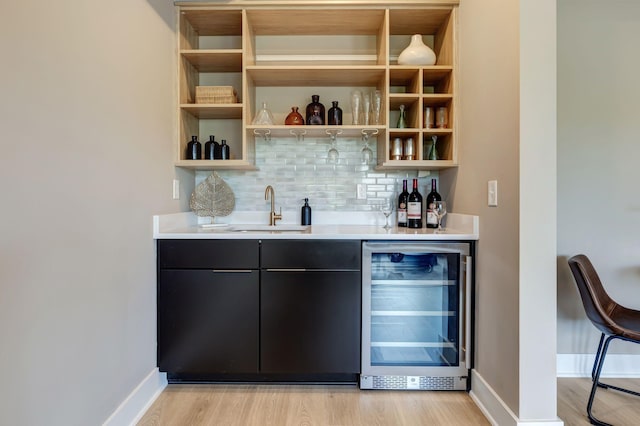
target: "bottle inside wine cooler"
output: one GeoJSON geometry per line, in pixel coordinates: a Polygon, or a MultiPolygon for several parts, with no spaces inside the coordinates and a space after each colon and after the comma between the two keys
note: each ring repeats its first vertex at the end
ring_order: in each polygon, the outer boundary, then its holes
{"type": "Polygon", "coordinates": [[[442,199],[436,188],[436,179],[431,179],[431,192],[427,195],[426,206],[426,226],[429,228],[438,228],[438,218],[437,214],[435,210],[435,201],[441,201],[442,199]]]}
{"type": "Polygon", "coordinates": [[[407,189],[407,181],[405,178],[403,181],[403,189],[401,194],[399,195],[397,209],[397,225],[400,227],[407,227],[407,205],[408,201],[409,193],[407,189]]]}
{"type": "Polygon", "coordinates": [[[407,206],[407,222],[409,228],[422,228],[422,203],[423,199],[421,195],[418,190],[418,179],[413,179],[413,191],[409,194],[407,206]]]}

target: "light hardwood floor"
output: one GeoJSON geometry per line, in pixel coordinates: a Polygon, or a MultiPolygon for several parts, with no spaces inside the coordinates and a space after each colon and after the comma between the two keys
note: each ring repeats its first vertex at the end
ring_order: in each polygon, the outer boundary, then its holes
{"type": "MultiPolygon", "coordinates": [[[[361,391],[354,386],[284,385],[169,385],[139,422],[138,426],[172,426],[237,425],[247,426],[330,425],[342,426],[375,425],[447,425],[488,425],[489,423],[466,392],[377,391],[361,391]]],[[[609,390],[599,389],[594,406],[594,414],[601,419],[617,426],[631,426],[640,425],[640,398],[609,390]]],[[[558,382],[558,414],[567,426],[578,426],[589,425],[586,415],[586,406],[592,382],[586,378],[573,379],[561,378],[558,382]]],[[[640,391],[640,379],[607,379],[610,383],[640,391]]]]}
{"type": "Polygon", "coordinates": [[[386,425],[490,425],[466,392],[376,391],[361,391],[355,386],[338,385],[334,386],[302,385],[169,385],[141,420],[138,426],[211,425],[274,426],[305,425],[367,426],[386,425]]]}
{"type": "MultiPolygon", "coordinates": [[[[594,402],[593,409],[594,416],[600,420],[618,426],[635,426],[640,425],[640,397],[635,396],[612,390],[598,389],[594,402]]],[[[586,414],[586,407],[591,389],[591,380],[587,378],[558,378],[558,416],[564,420],[566,426],[581,426],[590,424],[586,414]]],[[[640,392],[640,379],[613,379],[605,378],[600,381],[640,392]]]]}

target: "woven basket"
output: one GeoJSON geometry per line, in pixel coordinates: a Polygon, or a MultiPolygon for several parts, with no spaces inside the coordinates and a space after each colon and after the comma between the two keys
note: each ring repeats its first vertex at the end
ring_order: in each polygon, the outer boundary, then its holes
{"type": "Polygon", "coordinates": [[[231,86],[196,86],[196,104],[217,104],[238,103],[237,95],[235,89],[231,86]]]}

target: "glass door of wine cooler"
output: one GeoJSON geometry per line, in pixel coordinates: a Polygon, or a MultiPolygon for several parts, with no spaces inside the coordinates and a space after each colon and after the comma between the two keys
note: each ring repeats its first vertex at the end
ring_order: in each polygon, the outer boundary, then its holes
{"type": "Polygon", "coordinates": [[[362,367],[361,388],[404,389],[466,389],[468,372],[467,335],[469,328],[468,297],[470,273],[466,273],[471,261],[468,243],[452,243],[414,242],[407,243],[366,242],[363,246],[363,294],[362,367]]]}

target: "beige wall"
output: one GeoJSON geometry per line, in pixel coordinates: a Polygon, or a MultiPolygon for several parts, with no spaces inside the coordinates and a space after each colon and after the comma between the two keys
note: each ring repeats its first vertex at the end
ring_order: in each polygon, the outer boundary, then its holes
{"type": "MultiPolygon", "coordinates": [[[[558,4],[558,247],[558,352],[562,354],[595,353],[599,334],[586,318],[566,262],[566,258],[582,252],[590,257],[612,297],[631,307],[640,308],[640,242],[640,193],[638,189],[640,149],[640,87],[638,80],[640,57],[637,53],[637,42],[640,38],[640,2],[633,0],[615,1],[615,7],[607,0],[560,0],[558,4]]],[[[631,352],[638,349],[629,344],[619,343],[611,346],[611,352],[631,352]]]]}
{"type": "Polygon", "coordinates": [[[480,2],[461,2],[460,11],[461,76],[460,89],[464,94],[461,104],[461,167],[456,171],[441,172],[443,186],[450,185],[454,211],[480,215],[481,232],[476,265],[477,292],[476,333],[477,339],[475,372],[508,408],[496,421],[510,424],[515,416],[518,421],[556,421],[555,344],[539,344],[543,335],[555,342],[555,108],[555,0],[522,0],[518,2],[494,0],[480,2]],[[498,180],[498,207],[487,207],[487,184],[489,180],[498,180]],[[546,193],[551,194],[551,201],[543,212],[534,209],[546,193]]]}
{"type": "Polygon", "coordinates": [[[170,1],[26,1],[4,3],[0,17],[0,49],[2,56],[0,111],[0,180],[4,186],[0,219],[0,397],[0,425],[100,425],[155,367],[155,259],[151,225],[151,214],[178,211],[181,207],[171,197],[174,122],[173,95],[173,7],[170,1]]]}
{"type": "Polygon", "coordinates": [[[517,413],[518,407],[518,205],[519,84],[518,3],[500,0],[460,2],[460,65],[462,70],[459,83],[460,92],[464,94],[460,103],[461,134],[460,167],[455,171],[440,172],[443,188],[451,185],[452,207],[454,211],[479,215],[481,231],[476,268],[477,290],[477,322],[476,369],[512,410],[517,413]],[[487,180],[499,180],[499,207],[487,207],[487,180]]]}
{"type": "MultiPolygon", "coordinates": [[[[1,351],[0,424],[100,424],[155,366],[155,271],[150,215],[187,209],[184,194],[181,204],[170,200],[171,181],[177,172],[183,182],[193,177],[173,168],[174,96],[171,89],[173,77],[173,10],[171,2],[152,0],[145,2],[85,2],[68,0],[51,4],[31,0],[11,3],[0,17],[0,41],[4,63],[0,109],[3,155],[0,159],[0,176],[12,191],[5,194],[0,225],[0,337],[6,350],[1,351]]],[[[518,3],[506,0],[461,1],[461,90],[465,95],[461,105],[462,167],[442,174],[443,192],[449,192],[455,211],[481,215],[481,237],[477,267],[478,298],[476,370],[516,414],[521,406],[520,354],[519,249],[519,10],[518,3]],[[499,180],[499,207],[486,207],[486,181],[499,180]]]]}

